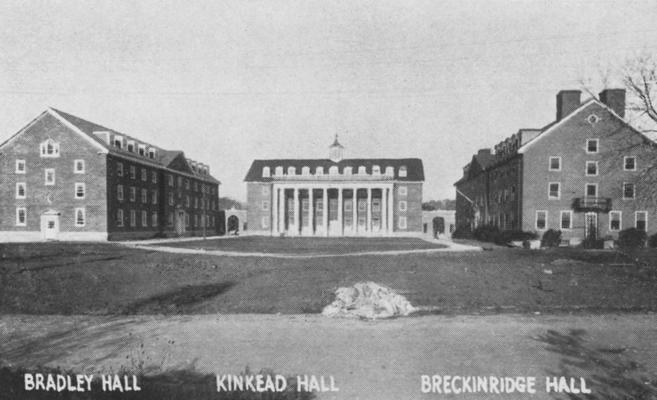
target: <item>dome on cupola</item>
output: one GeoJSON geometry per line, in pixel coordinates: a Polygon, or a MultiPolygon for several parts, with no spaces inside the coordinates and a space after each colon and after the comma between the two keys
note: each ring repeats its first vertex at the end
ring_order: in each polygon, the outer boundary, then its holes
{"type": "Polygon", "coordinates": [[[339,162],[343,159],[344,147],[339,143],[338,139],[338,135],[336,133],[335,138],[333,144],[330,146],[329,151],[329,159],[334,162],[339,162]]]}

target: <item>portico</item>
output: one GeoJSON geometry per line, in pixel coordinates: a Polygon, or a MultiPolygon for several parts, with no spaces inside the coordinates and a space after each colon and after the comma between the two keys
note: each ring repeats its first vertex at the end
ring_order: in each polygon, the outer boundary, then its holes
{"type": "Polygon", "coordinates": [[[288,182],[272,184],[272,221],[271,228],[272,234],[284,234],[292,236],[360,236],[385,235],[393,233],[393,182],[337,182],[288,182]]]}

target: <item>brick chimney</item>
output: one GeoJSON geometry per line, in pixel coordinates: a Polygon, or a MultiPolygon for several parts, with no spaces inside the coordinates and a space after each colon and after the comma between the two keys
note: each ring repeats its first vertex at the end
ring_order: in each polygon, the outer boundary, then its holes
{"type": "Polygon", "coordinates": [[[563,90],[558,93],[556,99],[556,118],[558,122],[560,120],[575,110],[580,104],[581,91],[577,90],[563,90]]]}
{"type": "Polygon", "coordinates": [[[622,118],[626,117],[625,116],[625,100],[626,94],[625,89],[604,89],[599,95],[600,101],[604,104],[611,109],[622,118]]]}
{"type": "Polygon", "coordinates": [[[486,148],[484,149],[479,149],[477,155],[480,156],[492,155],[492,152],[490,148],[486,148]]]}

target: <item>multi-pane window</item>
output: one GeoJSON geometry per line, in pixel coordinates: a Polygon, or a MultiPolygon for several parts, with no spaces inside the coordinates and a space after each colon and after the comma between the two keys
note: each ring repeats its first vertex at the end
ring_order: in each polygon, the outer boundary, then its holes
{"type": "Polygon", "coordinates": [[[167,225],[169,226],[173,226],[174,222],[174,215],[172,214],[168,214],[167,221],[167,225]]]}
{"type": "Polygon", "coordinates": [[[644,231],[647,231],[648,219],[648,215],[647,211],[636,211],[635,214],[635,225],[636,229],[644,231]]]}
{"type": "Polygon", "coordinates": [[[174,205],[174,194],[170,192],[168,194],[168,204],[170,205],[174,205]]]}
{"type": "Polygon", "coordinates": [[[141,191],[141,203],[146,204],[147,202],[147,189],[142,188],[141,191]]]}
{"type": "Polygon", "coordinates": [[[129,172],[130,170],[130,178],[132,179],[136,179],[136,167],[134,165],[130,165],[129,172]]]}
{"type": "Polygon", "coordinates": [[[85,197],[85,183],[75,183],[75,198],[78,199],[84,199],[85,197]]]}
{"type": "Polygon", "coordinates": [[[401,166],[399,169],[399,177],[407,177],[407,167],[405,166],[401,166]]]}
{"type": "Polygon", "coordinates": [[[157,171],[153,170],[155,171],[152,171],[152,183],[156,184],[158,181],[157,171]]]}
{"type": "Polygon", "coordinates": [[[16,208],[16,225],[19,226],[26,226],[26,221],[27,213],[26,208],[22,207],[18,207],[20,208],[16,208]]]}
{"type": "Polygon", "coordinates": [[[600,152],[599,151],[599,139],[587,139],[586,144],[586,153],[592,154],[600,152]]]}
{"type": "Polygon", "coordinates": [[[122,201],[123,201],[124,197],[124,194],[123,185],[119,185],[121,184],[117,185],[117,200],[122,201]]]}
{"type": "Polygon", "coordinates": [[[152,212],[151,217],[151,226],[153,227],[157,227],[158,225],[158,216],[157,212],[152,212]]]}
{"type": "Polygon", "coordinates": [[[154,204],[154,205],[158,203],[158,192],[157,190],[153,190],[151,194],[152,204],[154,204]]]}
{"type": "Polygon", "coordinates": [[[636,157],[632,156],[627,156],[625,157],[624,158],[624,170],[627,171],[636,171],[636,157]]]}
{"type": "Polygon", "coordinates": [[[147,211],[143,210],[141,212],[141,226],[143,227],[147,227],[148,225],[148,218],[147,211]]]}
{"type": "Polygon", "coordinates": [[[263,177],[270,177],[271,175],[270,168],[268,167],[263,167],[262,174],[263,177]]]}
{"type": "Polygon", "coordinates": [[[40,144],[40,153],[41,157],[59,157],[59,150],[60,148],[58,143],[51,139],[49,139],[40,144]]]}
{"type": "Polygon", "coordinates": [[[560,225],[561,229],[565,230],[572,229],[572,211],[568,210],[563,210],[565,211],[561,211],[560,218],[560,225]]]}
{"type": "Polygon", "coordinates": [[[127,150],[130,152],[134,152],[134,141],[128,141],[127,144],[127,150]]]}
{"type": "Polygon", "coordinates": [[[407,187],[405,186],[400,186],[398,189],[398,194],[401,196],[406,196],[407,194],[407,187]]]}
{"type": "Polygon", "coordinates": [[[398,228],[401,229],[406,229],[407,227],[407,220],[405,216],[400,216],[398,220],[398,228]]]}
{"type": "Polygon", "coordinates": [[[24,182],[19,182],[17,183],[16,184],[16,191],[15,198],[18,199],[25,199],[26,197],[26,183],[24,182]]]}
{"type": "Polygon", "coordinates": [[[622,212],[620,211],[611,211],[609,214],[609,230],[612,231],[619,231],[621,230],[622,222],[622,212]]]}
{"type": "Polygon", "coordinates": [[[136,200],[136,188],[133,186],[132,185],[129,189],[129,199],[131,202],[135,202],[136,200]]]}
{"type": "Polygon", "coordinates": [[[269,222],[269,218],[267,217],[262,217],[261,220],[261,227],[264,229],[268,229],[269,222]]]}
{"type": "Polygon", "coordinates": [[[598,187],[597,183],[587,183],[585,186],[585,197],[597,197],[597,191],[598,187]]]}
{"type": "Polygon", "coordinates": [[[190,189],[190,183],[189,179],[185,179],[185,189],[188,190],[190,189]]]}
{"type": "Polygon", "coordinates": [[[538,230],[546,230],[547,228],[547,220],[548,212],[544,210],[537,210],[536,213],[535,228],[538,230]]]}
{"type": "Polygon", "coordinates": [[[85,164],[84,160],[78,159],[76,160],[74,160],[74,173],[80,174],[85,172],[85,164]]]}
{"type": "Polygon", "coordinates": [[[124,220],[123,222],[124,217],[123,210],[121,209],[117,209],[116,220],[116,226],[119,227],[123,227],[124,225],[124,220]]]}
{"type": "Polygon", "coordinates": [[[135,227],[136,225],[136,211],[134,210],[130,210],[130,225],[131,227],[135,227]]]}
{"type": "Polygon", "coordinates": [[[15,173],[20,174],[25,174],[26,172],[26,164],[25,160],[16,160],[15,169],[15,173]]]}
{"type": "Polygon", "coordinates": [[[168,185],[171,187],[175,186],[174,185],[174,177],[171,175],[167,175],[168,181],[168,185]]]}
{"type": "Polygon", "coordinates": [[[141,143],[138,147],[138,154],[142,156],[144,156],[146,151],[145,145],[141,145],[141,143]]]}
{"type": "Polygon", "coordinates": [[[55,185],[55,169],[45,169],[45,185],[55,185]]]}
{"type": "Polygon", "coordinates": [[[557,156],[553,156],[549,158],[549,170],[552,171],[560,171],[561,169],[561,157],[557,156]]]}
{"type": "Polygon", "coordinates": [[[196,197],[194,197],[194,208],[197,209],[198,207],[198,198],[196,197]]]}
{"type": "Polygon", "coordinates": [[[186,207],[188,207],[189,208],[191,204],[190,198],[187,194],[185,198],[185,203],[186,207]]]}
{"type": "Polygon", "coordinates": [[[597,176],[598,174],[598,162],[596,161],[586,161],[586,171],[585,169],[586,176],[597,176]]]}
{"type": "Polygon", "coordinates": [[[558,182],[550,182],[549,185],[548,198],[551,199],[559,199],[560,197],[560,183],[558,182]]]}
{"type": "Polygon", "coordinates": [[[263,200],[262,203],[262,211],[268,211],[269,209],[269,201],[267,200],[263,200]]]}
{"type": "Polygon", "coordinates": [[[123,163],[121,162],[117,162],[117,166],[116,164],[117,170],[117,176],[122,177],[124,174],[123,163]]]}
{"type": "Polygon", "coordinates": [[[405,201],[399,201],[399,211],[406,211],[407,209],[407,202],[405,201]]]}
{"type": "Polygon", "coordinates": [[[147,181],[147,170],[145,168],[141,168],[141,180],[143,181],[147,181]]]}
{"type": "Polygon", "coordinates": [[[83,208],[75,208],[75,213],[74,211],[75,219],[75,226],[81,227],[85,226],[86,221],[85,214],[85,209],[83,208]]]}
{"type": "Polygon", "coordinates": [[[632,183],[623,183],[623,199],[634,199],[635,197],[635,185],[632,183]]]}

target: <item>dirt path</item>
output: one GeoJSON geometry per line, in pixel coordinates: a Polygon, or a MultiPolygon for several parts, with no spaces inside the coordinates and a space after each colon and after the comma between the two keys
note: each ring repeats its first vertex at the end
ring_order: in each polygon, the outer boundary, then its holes
{"type": "MultiPolygon", "coordinates": [[[[458,375],[537,376],[539,392],[531,398],[551,398],[543,390],[545,377],[553,375],[584,376],[598,398],[616,398],[657,393],[657,316],[653,314],[628,315],[578,316],[536,316],[514,315],[476,316],[430,316],[372,322],[327,319],[316,315],[281,316],[269,315],[146,316],[114,318],[47,316],[5,316],[0,319],[0,352],[3,361],[14,366],[31,366],[46,365],[100,372],[141,363],[147,368],[168,369],[194,368],[207,373],[239,373],[247,366],[254,372],[266,367],[278,373],[333,375],[341,392],[320,395],[319,399],[387,399],[440,398],[439,394],[421,394],[420,379],[421,374],[458,375]]],[[[484,394],[461,395],[457,398],[486,399],[484,394]]],[[[521,398],[526,399],[528,395],[500,395],[506,399],[521,398]]]]}

